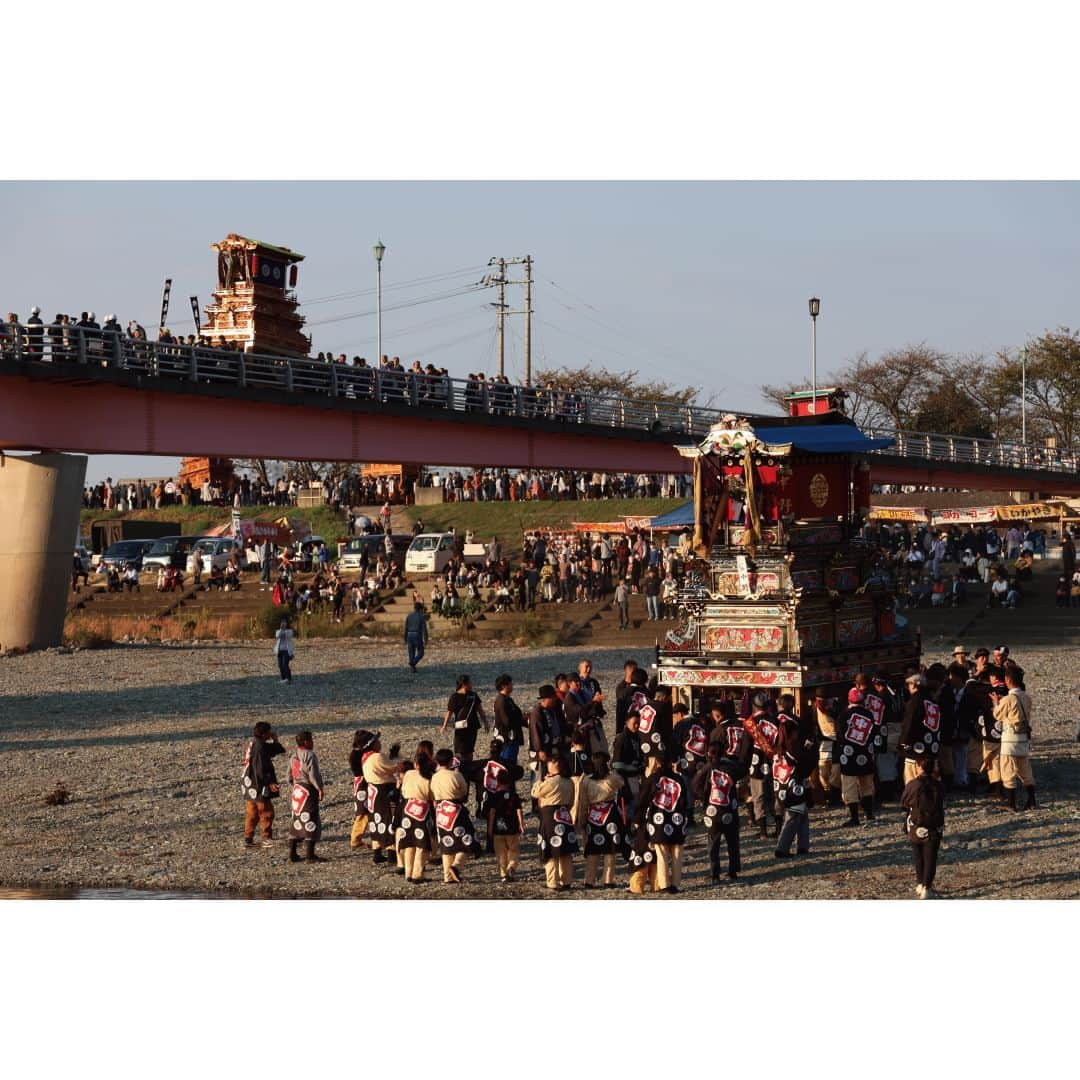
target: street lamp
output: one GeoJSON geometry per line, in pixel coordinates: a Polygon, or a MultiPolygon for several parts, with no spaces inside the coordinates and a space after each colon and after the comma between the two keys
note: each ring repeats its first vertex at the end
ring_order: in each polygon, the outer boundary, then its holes
{"type": "Polygon", "coordinates": [[[381,364],[382,356],[382,322],[381,299],[381,264],[386,248],[380,238],[372,249],[375,257],[377,266],[377,358],[376,365],[381,364]]]}
{"type": "Polygon", "coordinates": [[[817,411],[816,355],[816,321],[820,312],[821,302],[819,298],[813,296],[809,301],[809,311],[812,322],[812,399],[810,411],[816,415],[817,411]]]}
{"type": "Polygon", "coordinates": [[[1022,380],[1021,408],[1022,430],[1022,444],[1026,447],[1027,443],[1026,436],[1026,368],[1028,349],[1025,345],[1021,350],[1022,380]]]}

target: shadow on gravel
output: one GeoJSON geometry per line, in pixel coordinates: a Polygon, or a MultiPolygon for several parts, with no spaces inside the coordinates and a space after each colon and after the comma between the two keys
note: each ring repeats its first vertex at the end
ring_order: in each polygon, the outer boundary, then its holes
{"type": "MultiPolygon", "coordinates": [[[[543,649],[526,658],[484,660],[465,653],[453,661],[423,661],[417,674],[411,674],[402,656],[401,668],[385,664],[357,665],[329,672],[306,675],[303,670],[304,644],[300,644],[294,668],[295,683],[284,686],[275,674],[253,674],[227,680],[190,680],[163,686],[132,687],[133,705],[128,705],[123,681],[72,692],[25,695],[0,695],[4,716],[0,721],[0,733],[47,731],[63,724],[54,712],[77,712],[79,729],[112,726],[126,719],[188,719],[241,707],[246,713],[257,708],[277,709],[362,707],[369,727],[372,712],[387,709],[386,723],[430,722],[433,713],[421,718],[396,715],[391,711],[404,694],[430,694],[434,706],[441,710],[454,687],[457,674],[465,670],[472,675],[474,686],[486,699],[494,693],[494,680],[507,669],[517,677],[519,704],[531,704],[535,688],[530,684],[550,681],[557,670],[567,670],[583,656],[593,657],[597,667],[622,667],[623,649],[543,649]],[[372,676],[377,677],[383,685],[374,685],[372,676]]],[[[107,739],[57,740],[55,746],[108,745],[107,739]]],[[[237,655],[237,666],[252,659],[251,649],[237,655]]],[[[646,663],[650,660],[649,650],[630,650],[646,663]]],[[[149,653],[162,647],[130,646],[149,653]]],[[[18,744],[0,742],[0,749],[14,749],[18,744]]],[[[207,732],[190,732],[185,737],[202,738],[207,732]]],[[[134,741],[155,741],[152,736],[132,737],[134,741]]],[[[185,738],[181,731],[161,738],[185,738]]],[[[341,657],[346,661],[356,661],[355,653],[341,657]]],[[[357,725],[351,721],[340,725],[342,729],[357,725]]],[[[226,666],[218,660],[210,666],[226,666]]],[[[265,655],[270,668],[269,648],[265,655]]]]}

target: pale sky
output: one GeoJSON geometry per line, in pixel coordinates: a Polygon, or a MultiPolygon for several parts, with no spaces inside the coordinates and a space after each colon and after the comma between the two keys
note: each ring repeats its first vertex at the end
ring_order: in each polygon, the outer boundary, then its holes
{"type": "MultiPolygon", "coordinates": [[[[384,352],[448,367],[452,375],[495,370],[494,289],[419,303],[479,281],[491,256],[534,256],[533,366],[594,364],[658,374],[674,383],[695,385],[726,409],[760,410],[759,384],[810,377],[808,297],[819,295],[818,377],[863,349],[874,354],[917,341],[951,352],[993,352],[1059,325],[1075,325],[1080,282],[1080,185],[1075,183],[705,182],[339,182],[105,182],[5,183],[0,189],[0,227],[6,240],[0,267],[0,305],[24,318],[35,303],[45,316],[88,309],[156,328],[163,278],[173,277],[172,328],[190,331],[189,295],[206,304],[216,277],[210,243],[233,231],[303,252],[298,292],[316,351],[375,357],[373,242],[384,240],[384,352]],[[367,290],[362,294],[304,306],[305,301],[367,290]],[[409,285],[403,283],[445,274],[443,279],[409,285]]],[[[173,472],[174,459],[92,458],[88,479],[173,472]]],[[[522,379],[522,319],[511,319],[506,368],[512,382],[522,379]]],[[[520,289],[507,297],[520,308],[520,289]]]]}

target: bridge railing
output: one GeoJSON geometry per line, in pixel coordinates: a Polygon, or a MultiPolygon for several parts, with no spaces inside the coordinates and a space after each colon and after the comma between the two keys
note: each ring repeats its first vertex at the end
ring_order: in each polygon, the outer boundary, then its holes
{"type": "MultiPolygon", "coordinates": [[[[31,326],[0,323],[0,352],[4,357],[124,370],[159,380],[258,388],[409,406],[425,410],[441,410],[605,426],[620,430],[659,431],[701,440],[723,414],[718,410],[670,403],[452,378],[421,372],[340,364],[303,358],[285,358],[182,343],[134,339],[118,330],[55,324],[31,326]]],[[[867,436],[894,438],[895,445],[879,453],[912,459],[1075,474],[1080,466],[1077,451],[1016,442],[895,430],[865,429],[867,436]]]]}
{"type": "Polygon", "coordinates": [[[868,428],[863,430],[869,438],[887,437],[895,440],[894,446],[876,452],[886,455],[948,463],[971,464],[1010,469],[1025,469],[1073,474],[1080,470],[1080,454],[1075,450],[1027,444],[1008,440],[995,440],[930,433],[868,428]]]}
{"type": "Polygon", "coordinates": [[[600,425],[621,429],[673,432],[695,438],[703,437],[722,414],[717,410],[604,395],[593,395],[463,379],[403,370],[346,365],[303,358],[285,358],[181,343],[134,339],[117,330],[56,324],[30,327],[6,325],[0,339],[2,354],[20,359],[128,370],[146,377],[209,384],[254,387],[468,413],[549,419],[566,423],[600,425]]]}

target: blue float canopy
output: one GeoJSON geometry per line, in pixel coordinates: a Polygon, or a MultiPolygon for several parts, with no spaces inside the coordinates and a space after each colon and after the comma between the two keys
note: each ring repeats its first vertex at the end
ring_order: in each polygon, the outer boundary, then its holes
{"type": "Polygon", "coordinates": [[[694,509],[693,502],[691,501],[675,509],[652,519],[651,528],[669,529],[687,527],[692,527],[694,523],[694,509]]]}
{"type": "Polygon", "coordinates": [[[770,445],[790,445],[799,450],[821,453],[859,453],[888,448],[896,441],[891,438],[869,438],[856,426],[849,424],[820,424],[767,427],[753,426],[753,433],[760,441],[770,445]]]}

